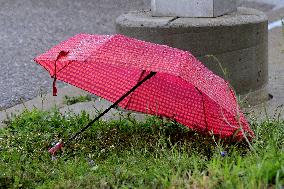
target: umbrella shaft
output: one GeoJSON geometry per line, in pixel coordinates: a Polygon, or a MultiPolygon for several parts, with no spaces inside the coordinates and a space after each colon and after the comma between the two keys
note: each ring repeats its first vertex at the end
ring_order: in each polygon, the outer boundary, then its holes
{"type": "Polygon", "coordinates": [[[69,139],[64,143],[66,144],[73,140],[74,139],[83,132],[91,126],[92,126],[92,124],[98,120],[113,108],[116,106],[123,100],[133,92],[146,81],[152,77],[157,73],[155,72],[150,72],[145,78],[140,81],[131,89],[122,96],[113,104],[103,112],[99,115],[93,120],[90,122],[83,128],[69,139]]]}

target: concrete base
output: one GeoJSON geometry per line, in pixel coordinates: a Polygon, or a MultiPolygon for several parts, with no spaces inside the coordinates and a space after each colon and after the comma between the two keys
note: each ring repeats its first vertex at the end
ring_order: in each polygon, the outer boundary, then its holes
{"type": "Polygon", "coordinates": [[[167,45],[192,52],[197,57],[210,69],[217,74],[228,80],[239,95],[245,96],[252,93],[255,95],[247,103],[252,104],[263,102],[269,98],[266,90],[260,90],[266,87],[268,80],[268,41],[267,18],[264,13],[253,9],[243,8],[238,8],[237,12],[215,18],[185,18],[163,17],[152,17],[150,11],[137,11],[122,15],[116,20],[116,32],[139,39],[156,43],[167,45]]]}

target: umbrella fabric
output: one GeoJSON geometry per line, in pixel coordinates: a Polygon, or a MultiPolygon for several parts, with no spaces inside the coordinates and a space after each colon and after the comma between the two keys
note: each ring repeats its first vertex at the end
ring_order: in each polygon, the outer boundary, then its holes
{"type": "Polygon", "coordinates": [[[39,56],[35,59],[37,63],[41,64],[49,72],[51,76],[75,86],[95,94],[112,102],[114,102],[118,99],[151,72],[157,72],[157,74],[145,82],[130,95],[119,104],[120,107],[127,109],[154,115],[170,118],[188,127],[201,132],[211,132],[222,137],[228,137],[234,135],[236,131],[244,131],[237,134],[238,138],[242,138],[244,133],[254,136],[247,122],[238,105],[233,91],[225,80],[214,74],[201,63],[189,52],[166,46],[146,42],[120,35],[99,35],[79,34],[54,47],[47,52],[39,56]]]}

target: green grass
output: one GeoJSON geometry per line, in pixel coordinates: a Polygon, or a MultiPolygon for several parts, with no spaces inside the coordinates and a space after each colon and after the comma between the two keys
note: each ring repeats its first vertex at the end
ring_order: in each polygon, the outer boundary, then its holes
{"type": "Polygon", "coordinates": [[[83,95],[72,97],[66,95],[65,97],[64,95],[64,103],[68,105],[72,105],[80,102],[87,102],[92,100],[92,96],[90,95],[83,95]]]}
{"type": "Polygon", "coordinates": [[[9,121],[7,128],[0,130],[0,188],[10,187],[15,188],[251,188],[280,188],[284,186],[284,120],[268,120],[261,124],[251,124],[256,136],[252,144],[253,150],[247,148],[246,144],[223,142],[211,136],[203,136],[173,122],[151,117],[143,123],[138,123],[132,119],[109,122],[100,121],[57,155],[57,160],[52,160],[47,150],[61,138],[65,138],[89,121],[89,116],[84,113],[76,116],[71,113],[64,116],[55,110],[48,112],[35,110],[25,112],[19,116],[9,121]],[[228,155],[224,157],[220,156],[220,151],[226,151],[228,155]]]}

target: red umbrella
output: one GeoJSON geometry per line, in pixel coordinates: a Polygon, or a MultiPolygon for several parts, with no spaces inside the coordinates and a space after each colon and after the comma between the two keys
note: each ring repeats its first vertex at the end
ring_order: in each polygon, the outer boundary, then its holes
{"type": "Polygon", "coordinates": [[[54,79],[54,91],[56,94],[55,81],[58,79],[95,94],[117,104],[122,108],[154,115],[162,116],[173,119],[182,124],[192,129],[202,132],[210,132],[221,137],[229,137],[234,135],[238,131],[242,131],[237,134],[238,138],[244,137],[245,133],[250,137],[254,135],[250,128],[236,101],[236,98],[233,91],[225,80],[214,74],[198,61],[191,53],[174,48],[142,41],[120,35],[99,35],[79,34],[54,47],[47,52],[39,56],[35,59],[37,63],[41,64],[47,70],[54,79]]]}

